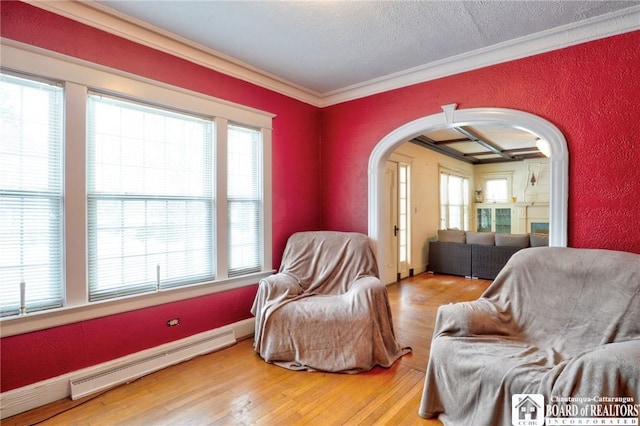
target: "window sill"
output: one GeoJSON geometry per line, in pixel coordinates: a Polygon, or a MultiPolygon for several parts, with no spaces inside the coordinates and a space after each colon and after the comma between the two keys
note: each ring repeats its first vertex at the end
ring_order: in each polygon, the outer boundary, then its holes
{"type": "Polygon", "coordinates": [[[259,280],[272,274],[272,270],[219,281],[169,289],[156,292],[137,295],[97,302],[88,303],[80,306],[65,307],[18,316],[7,317],[0,320],[0,337],[6,337],[64,325],[145,308],[192,298],[199,297],[257,284],[259,280]]]}

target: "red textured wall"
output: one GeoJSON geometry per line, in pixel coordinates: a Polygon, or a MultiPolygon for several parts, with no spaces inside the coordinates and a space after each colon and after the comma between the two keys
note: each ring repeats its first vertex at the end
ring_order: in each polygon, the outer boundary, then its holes
{"type": "MultiPolygon", "coordinates": [[[[0,29],[2,36],[275,113],[273,140],[273,241],[274,267],[278,265],[287,237],[296,231],[324,228],[367,232],[367,165],[372,148],[390,131],[414,119],[440,112],[440,106],[456,102],[459,108],[498,107],[519,109],[542,116],[556,125],[566,135],[570,156],[569,245],[579,247],[598,247],[640,252],[640,197],[638,165],[640,160],[637,137],[640,132],[640,88],[637,70],[640,65],[640,32],[635,32],[409,87],[319,110],[295,100],[119,38],[19,2],[2,2],[0,29]]],[[[250,317],[249,311],[256,288],[251,287],[2,339],[1,346],[2,392],[250,317]],[[163,322],[172,317],[181,317],[181,326],[169,330],[163,322]]]]}
{"type": "MultiPolygon", "coordinates": [[[[273,253],[273,268],[279,265],[286,240],[295,231],[320,229],[320,216],[319,109],[307,104],[103,32],[20,2],[3,2],[1,6],[0,34],[5,37],[220,98],[274,113],[272,145],[273,253]]],[[[0,368],[2,372],[1,391],[6,391],[204,331],[251,317],[249,310],[257,287],[253,286],[204,297],[189,300],[1,339],[0,368]],[[181,317],[181,324],[173,329],[165,326],[166,319],[181,317]]]]}
{"type": "Polygon", "coordinates": [[[2,391],[8,390],[120,357],[137,351],[156,346],[229,324],[247,318],[256,291],[255,285],[213,295],[176,302],[34,332],[5,338],[2,339],[2,391]],[[167,319],[180,318],[179,326],[169,328],[166,324],[167,319]]]}
{"type": "Polygon", "coordinates": [[[491,107],[511,108],[536,114],[555,124],[566,136],[569,154],[569,183],[568,236],[569,246],[587,248],[604,248],[640,253],[640,123],[640,79],[637,74],[640,67],[640,30],[540,55],[489,67],[325,108],[322,112],[322,126],[323,226],[327,228],[367,232],[367,172],[369,156],[372,150],[386,134],[410,121],[442,111],[441,105],[456,103],[458,108],[491,107]]]}

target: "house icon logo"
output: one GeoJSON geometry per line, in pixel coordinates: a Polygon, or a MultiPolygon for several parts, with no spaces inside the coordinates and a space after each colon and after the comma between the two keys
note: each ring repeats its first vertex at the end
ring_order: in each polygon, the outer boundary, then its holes
{"type": "Polygon", "coordinates": [[[514,394],[512,397],[512,426],[540,426],[544,425],[544,396],[540,394],[514,394]]]}

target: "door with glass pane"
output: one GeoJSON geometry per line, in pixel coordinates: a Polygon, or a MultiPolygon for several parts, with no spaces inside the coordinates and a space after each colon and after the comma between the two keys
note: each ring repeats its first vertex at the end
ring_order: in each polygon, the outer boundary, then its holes
{"type": "Polygon", "coordinates": [[[405,278],[409,276],[410,263],[409,258],[410,254],[409,213],[409,165],[404,163],[398,163],[398,196],[397,200],[398,204],[397,227],[396,231],[398,239],[398,274],[400,279],[405,278]]]}

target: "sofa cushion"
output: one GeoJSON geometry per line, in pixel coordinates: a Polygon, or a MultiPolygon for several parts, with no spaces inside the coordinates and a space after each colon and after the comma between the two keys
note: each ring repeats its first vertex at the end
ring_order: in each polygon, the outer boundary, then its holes
{"type": "Polygon", "coordinates": [[[528,234],[495,234],[495,246],[509,246],[514,247],[525,248],[529,247],[530,243],[530,239],[528,234]]]}
{"type": "Polygon", "coordinates": [[[466,240],[467,244],[472,244],[487,245],[491,246],[495,245],[495,233],[491,232],[480,232],[466,231],[466,240]]]}
{"type": "Polygon", "coordinates": [[[438,241],[442,242],[446,242],[465,243],[465,231],[461,230],[448,229],[446,230],[438,230],[438,241]]]}
{"type": "Polygon", "coordinates": [[[531,247],[549,246],[549,235],[547,234],[535,233],[531,233],[530,236],[530,243],[531,247]]]}

